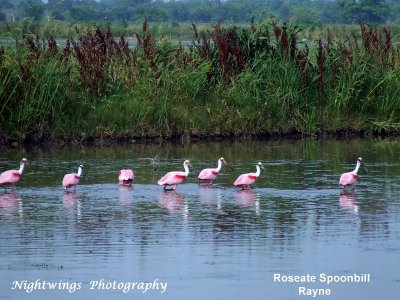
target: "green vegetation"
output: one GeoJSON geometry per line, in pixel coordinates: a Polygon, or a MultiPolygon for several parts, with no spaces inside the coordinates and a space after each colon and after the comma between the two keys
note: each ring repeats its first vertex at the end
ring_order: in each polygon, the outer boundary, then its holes
{"type": "MultiPolygon", "coordinates": [[[[397,131],[400,127],[400,53],[392,38],[391,29],[384,27],[372,27],[361,24],[356,30],[352,27],[328,30],[314,42],[298,42],[298,37],[316,35],[315,31],[304,32],[296,25],[279,24],[272,20],[267,20],[260,24],[241,27],[215,25],[211,31],[201,31],[193,25],[193,42],[185,45],[165,37],[156,38],[146,21],[142,27],[142,32],[136,35],[137,46],[129,47],[124,34],[115,39],[110,28],[80,28],[61,48],[50,34],[43,35],[40,29],[35,36],[12,28],[9,35],[14,37],[14,46],[0,47],[0,131],[2,140],[39,141],[55,138],[70,140],[82,140],[94,138],[107,138],[124,139],[148,137],[168,138],[189,136],[206,137],[219,136],[289,134],[313,135],[328,132],[366,132],[377,133],[397,131]]],[[[45,32],[49,26],[44,25],[40,28],[45,32]]]]}
{"type": "Polygon", "coordinates": [[[249,23],[252,18],[267,17],[275,17],[283,20],[308,24],[324,24],[343,23],[350,24],[359,22],[370,23],[399,23],[400,5],[398,0],[253,0],[249,1],[237,0],[173,0],[167,1],[155,0],[28,0],[0,0],[0,21],[18,21],[27,18],[38,20],[51,18],[60,21],[72,22],[92,21],[99,22],[103,21],[118,22],[124,24],[141,22],[145,16],[151,22],[179,23],[184,22],[207,23],[213,22],[230,23],[249,23]]]}

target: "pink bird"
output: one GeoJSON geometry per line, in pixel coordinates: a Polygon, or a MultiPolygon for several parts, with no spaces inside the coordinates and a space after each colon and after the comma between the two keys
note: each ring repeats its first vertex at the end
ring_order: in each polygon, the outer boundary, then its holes
{"type": "Polygon", "coordinates": [[[252,186],[256,180],[259,176],[261,171],[261,168],[264,169],[263,165],[261,162],[257,162],[259,163],[256,166],[256,173],[248,173],[240,175],[233,184],[235,185],[233,186],[238,186],[242,188],[242,190],[250,188],[252,188],[252,186]]]}
{"type": "Polygon", "coordinates": [[[134,178],[134,174],[132,170],[130,169],[123,169],[119,171],[118,175],[119,183],[122,185],[127,185],[131,186],[132,183],[134,178]]]}
{"type": "Polygon", "coordinates": [[[66,174],[63,179],[62,184],[63,185],[65,190],[70,189],[68,188],[74,187],[74,192],[76,189],[76,187],[78,184],[83,171],[83,165],[80,165],[78,169],[78,173],[74,173],[66,174]]]}
{"type": "Polygon", "coordinates": [[[25,164],[28,164],[28,160],[25,158],[23,158],[20,163],[20,167],[19,170],[9,170],[4,172],[0,174],[0,184],[4,184],[4,191],[6,191],[6,187],[7,185],[11,185],[12,187],[12,191],[14,191],[14,186],[20,179],[25,167],[25,164]]]}
{"type": "Polygon", "coordinates": [[[160,185],[164,185],[164,190],[176,190],[178,184],[182,183],[185,180],[189,173],[189,169],[188,166],[191,165],[189,160],[185,160],[183,164],[184,169],[185,171],[184,172],[180,171],[175,171],[169,172],[158,181],[159,186],[160,185]],[[167,186],[173,186],[173,188],[171,189],[167,189],[167,186]]]}
{"type": "Polygon", "coordinates": [[[347,186],[351,186],[353,191],[355,188],[355,183],[357,182],[358,178],[358,174],[357,174],[362,162],[362,158],[360,156],[357,160],[356,166],[354,170],[350,172],[344,173],[340,176],[339,184],[342,188],[344,190],[347,186]]]}
{"type": "Polygon", "coordinates": [[[221,169],[222,165],[222,163],[225,163],[226,165],[226,162],[222,156],[218,161],[218,165],[217,168],[208,168],[204,169],[200,172],[198,176],[198,180],[201,182],[207,182],[211,184],[217,177],[221,169]]]}

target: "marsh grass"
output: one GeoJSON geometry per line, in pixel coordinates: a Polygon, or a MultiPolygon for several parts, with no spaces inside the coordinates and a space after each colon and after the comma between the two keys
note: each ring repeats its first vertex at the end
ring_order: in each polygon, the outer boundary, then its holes
{"type": "Polygon", "coordinates": [[[298,133],[304,135],[313,135],[325,132],[355,131],[377,133],[399,131],[400,89],[399,78],[399,51],[389,28],[371,27],[360,24],[357,30],[329,29],[309,45],[298,39],[304,34],[299,26],[283,24],[270,20],[261,24],[242,27],[222,27],[219,23],[204,31],[191,23],[192,44],[178,43],[167,36],[157,37],[146,20],[135,34],[138,45],[130,47],[124,32],[115,37],[110,27],[76,28],[62,49],[47,29],[35,34],[10,33],[10,37],[20,34],[16,39],[16,47],[2,47],[0,53],[0,96],[2,100],[0,104],[2,138],[37,142],[53,138],[84,140],[91,137],[116,138],[197,136],[201,137],[220,136],[282,134],[298,133]]]}

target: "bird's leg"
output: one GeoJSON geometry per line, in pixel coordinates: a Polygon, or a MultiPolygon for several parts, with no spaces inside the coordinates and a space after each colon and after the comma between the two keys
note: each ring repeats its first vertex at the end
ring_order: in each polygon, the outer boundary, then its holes
{"type": "Polygon", "coordinates": [[[14,183],[12,183],[12,192],[14,192],[14,183]]]}
{"type": "Polygon", "coordinates": [[[164,191],[169,191],[174,190],[170,188],[166,189],[168,188],[166,187],[171,185],[166,185],[168,184],[164,185],[164,191]]]}
{"type": "Polygon", "coordinates": [[[175,191],[177,187],[177,185],[175,183],[173,186],[173,190],[175,191]]]}

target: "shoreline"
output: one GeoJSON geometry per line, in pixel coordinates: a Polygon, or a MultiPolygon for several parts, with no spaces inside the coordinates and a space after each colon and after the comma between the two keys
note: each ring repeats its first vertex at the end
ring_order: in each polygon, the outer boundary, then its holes
{"type": "Polygon", "coordinates": [[[77,145],[92,146],[124,145],[133,144],[142,144],[151,143],[155,144],[168,143],[184,143],[210,142],[233,141],[272,140],[286,139],[289,140],[315,139],[341,139],[364,138],[391,138],[400,136],[400,132],[396,131],[384,132],[374,132],[351,130],[344,130],[332,132],[325,131],[314,134],[303,134],[299,132],[281,133],[246,134],[232,135],[211,135],[207,136],[189,135],[185,134],[181,135],[165,136],[128,136],[124,135],[106,136],[91,136],[83,138],[49,137],[43,137],[40,139],[20,138],[0,136],[0,147],[5,148],[21,148],[33,146],[48,147],[60,147],[77,145]]]}

